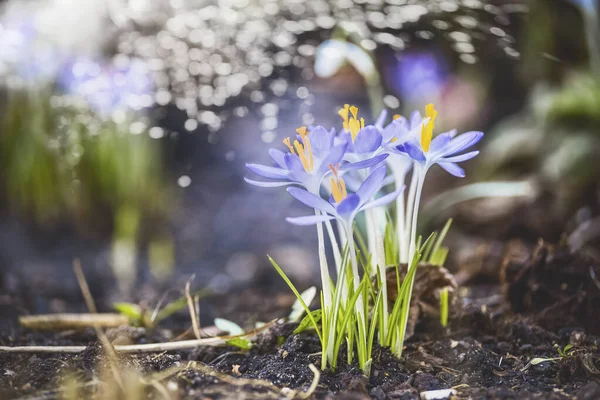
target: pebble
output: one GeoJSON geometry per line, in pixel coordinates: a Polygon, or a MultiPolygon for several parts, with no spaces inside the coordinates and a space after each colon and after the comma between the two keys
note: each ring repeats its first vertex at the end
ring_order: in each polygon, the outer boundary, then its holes
{"type": "Polygon", "coordinates": [[[422,392],[421,391],[420,396],[421,400],[442,400],[447,399],[452,395],[456,394],[455,390],[450,388],[450,389],[435,390],[422,392]]]}

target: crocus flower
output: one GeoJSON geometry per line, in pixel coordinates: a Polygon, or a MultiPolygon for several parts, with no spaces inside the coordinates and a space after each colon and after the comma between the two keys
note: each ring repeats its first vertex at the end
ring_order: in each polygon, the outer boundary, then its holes
{"type": "MultiPolygon", "coordinates": [[[[337,165],[341,163],[347,148],[347,144],[344,140],[336,144],[335,130],[327,131],[323,126],[317,126],[308,131],[305,126],[297,129],[298,136],[293,143],[289,137],[282,142],[290,149],[288,153],[275,149],[270,149],[269,153],[275,165],[274,167],[255,164],[246,164],[247,168],[259,175],[275,181],[258,181],[246,178],[246,182],[261,187],[275,187],[296,184],[304,187],[312,193],[318,194],[321,183],[326,175],[330,173],[329,165],[337,165]]],[[[351,163],[343,165],[344,171],[371,167],[382,161],[381,157],[358,163],[351,163]]]]}
{"type": "Polygon", "coordinates": [[[330,171],[328,165],[341,163],[346,149],[346,143],[334,145],[335,131],[327,131],[323,126],[315,126],[309,134],[305,126],[297,129],[299,137],[293,143],[288,136],[283,142],[290,149],[288,153],[273,148],[268,151],[274,163],[275,167],[249,163],[245,164],[247,168],[258,175],[274,181],[258,181],[246,178],[246,182],[261,187],[276,187],[294,184],[298,184],[313,193],[318,193],[323,179],[330,171]]]}
{"type": "Polygon", "coordinates": [[[398,140],[401,144],[395,145],[395,150],[401,154],[405,154],[416,162],[416,164],[422,167],[425,171],[433,165],[437,164],[451,174],[458,177],[465,177],[464,170],[456,163],[468,160],[479,154],[479,151],[473,151],[461,154],[459,153],[471,147],[481,140],[484,132],[472,131],[456,136],[456,130],[449,131],[438,135],[433,139],[433,132],[435,120],[437,113],[432,103],[426,106],[427,114],[427,120],[423,123],[420,130],[420,137],[415,137],[413,129],[407,137],[405,141],[398,140]]]}
{"type": "Polygon", "coordinates": [[[304,204],[310,207],[322,211],[322,215],[309,216],[290,218],[285,219],[289,222],[296,225],[311,225],[329,220],[336,219],[343,223],[346,229],[351,229],[353,221],[358,213],[364,210],[371,208],[385,205],[391,202],[401,193],[404,188],[402,187],[391,193],[385,195],[375,200],[371,200],[381,187],[386,175],[386,170],[385,166],[381,166],[375,169],[364,181],[355,193],[348,193],[343,179],[338,173],[335,167],[331,166],[334,175],[331,179],[331,189],[332,195],[328,201],[314,194],[302,189],[295,187],[287,188],[288,192],[295,198],[304,204]]]}

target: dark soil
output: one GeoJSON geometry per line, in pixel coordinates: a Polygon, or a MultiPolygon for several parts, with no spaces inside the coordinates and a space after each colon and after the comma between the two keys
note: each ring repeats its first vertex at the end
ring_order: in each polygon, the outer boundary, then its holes
{"type": "MultiPolygon", "coordinates": [[[[443,329],[437,320],[423,316],[416,325],[415,334],[407,343],[403,358],[399,361],[386,349],[375,346],[371,377],[365,377],[355,365],[340,362],[338,371],[324,371],[313,396],[317,398],[334,398],[417,399],[423,391],[454,388],[458,398],[538,398],[561,399],[565,398],[600,399],[600,364],[598,319],[594,317],[600,297],[600,289],[590,269],[600,267],[598,263],[580,254],[571,254],[567,249],[540,243],[525,260],[506,259],[500,272],[504,283],[477,283],[460,288],[449,327],[443,329]],[[533,365],[528,362],[537,357],[559,358],[533,365]],[[564,348],[568,343],[573,346],[564,357],[560,357],[556,347],[564,348]]],[[[319,342],[313,333],[292,334],[295,324],[281,323],[257,338],[252,350],[244,351],[231,347],[214,348],[210,347],[156,354],[120,355],[120,366],[146,375],[176,368],[161,379],[166,389],[179,394],[181,399],[210,398],[273,398],[290,397],[308,389],[314,377],[309,364],[319,365],[319,342]]],[[[107,376],[108,360],[92,329],[81,332],[41,333],[24,331],[14,323],[15,307],[20,307],[28,301],[7,294],[2,297],[0,345],[62,345],[85,344],[88,348],[80,354],[17,354],[0,353],[0,398],[60,398],[57,388],[74,377],[81,383],[107,376]]],[[[214,299],[211,307],[238,321],[286,315],[293,298],[288,294],[250,288],[224,298],[214,299]]],[[[133,340],[139,343],[164,340],[182,331],[169,332],[169,321],[153,332],[134,330],[133,340]]],[[[143,391],[150,398],[162,398],[151,387],[143,391]]],[[[91,393],[90,385],[81,393],[91,393]]]]}

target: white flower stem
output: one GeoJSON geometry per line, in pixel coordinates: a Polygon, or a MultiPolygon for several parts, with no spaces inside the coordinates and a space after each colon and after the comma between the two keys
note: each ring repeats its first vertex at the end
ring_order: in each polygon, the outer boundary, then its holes
{"type": "MultiPolygon", "coordinates": [[[[332,304],[331,281],[326,256],[324,235],[322,223],[317,223],[318,247],[320,270],[322,283],[323,299],[323,308],[322,312],[328,314],[332,309],[333,311],[332,304]]],[[[333,344],[335,340],[335,321],[330,321],[334,323],[327,327],[323,325],[322,330],[328,332],[327,338],[323,344],[322,367],[325,368],[327,364],[332,362],[333,352],[333,344]]],[[[319,216],[322,214],[319,210],[315,209],[315,215],[319,216]]],[[[329,321],[329,317],[325,320],[329,321]]]]}
{"type": "Polygon", "coordinates": [[[410,237],[410,233],[412,229],[411,223],[412,219],[416,193],[417,186],[417,182],[418,168],[416,162],[413,171],[409,191],[407,199],[406,216],[405,221],[406,224],[405,229],[405,238],[403,242],[403,247],[401,250],[401,255],[403,253],[407,263],[410,263],[411,255],[409,249],[410,237]]]}
{"type": "MultiPolygon", "coordinates": [[[[417,268],[418,264],[412,265],[416,252],[416,232],[419,206],[426,170],[415,166],[413,176],[417,176],[416,188],[414,206],[412,213],[411,231],[409,253],[409,262],[407,270],[407,277],[409,276],[410,268],[417,268]]],[[[414,283],[414,274],[412,280],[411,278],[407,298],[405,299],[406,305],[404,315],[402,320],[408,322],[408,315],[410,311],[410,304],[412,296],[412,292],[414,283]]],[[[403,343],[406,333],[407,323],[401,325],[402,332],[400,336],[399,335],[400,340],[397,344],[397,352],[398,356],[401,356],[403,343]]]]}
{"type": "MultiPolygon", "coordinates": [[[[404,252],[406,231],[405,230],[405,219],[406,215],[405,204],[405,197],[403,191],[396,199],[396,210],[397,218],[396,229],[398,242],[399,262],[404,263],[408,262],[405,250],[404,252]]],[[[406,172],[396,171],[394,175],[395,177],[395,186],[396,190],[403,186],[405,181],[406,176],[406,172]]]]}
{"type": "Polygon", "coordinates": [[[337,228],[340,238],[339,242],[341,251],[342,250],[343,252],[347,243],[347,240],[345,228],[340,220],[336,220],[337,228]]]}
{"type": "Polygon", "coordinates": [[[339,277],[342,260],[339,246],[332,226],[331,221],[325,221],[325,224],[331,244],[335,263],[336,265],[336,271],[337,275],[339,277]]]}
{"type": "MultiPolygon", "coordinates": [[[[324,305],[326,308],[330,308],[332,304],[331,283],[328,267],[325,249],[324,233],[323,230],[322,223],[317,223],[318,247],[319,260],[323,294],[324,301],[324,305]]],[[[319,210],[315,209],[315,215],[319,216],[321,213],[319,210]]]]}
{"type": "MultiPolygon", "coordinates": [[[[355,292],[359,290],[360,283],[360,276],[358,270],[358,264],[356,254],[355,244],[352,229],[352,223],[348,223],[346,226],[346,232],[348,240],[348,250],[350,255],[352,272],[353,274],[353,287],[355,292]]],[[[358,323],[363,325],[364,331],[366,333],[366,321],[364,317],[364,305],[363,300],[362,293],[359,293],[356,303],[355,308],[358,323]]]]}
{"type": "MultiPolygon", "coordinates": [[[[326,221],[325,223],[328,234],[332,247],[335,262],[336,266],[336,274],[337,280],[342,279],[342,259],[340,251],[340,248],[336,239],[335,233],[332,226],[331,221],[326,221]]],[[[344,304],[347,297],[348,289],[346,285],[341,285],[342,296],[341,299],[341,304],[344,304]]],[[[341,237],[341,230],[340,235],[341,237]]]]}
{"type": "Polygon", "coordinates": [[[424,181],[425,171],[420,168],[416,167],[413,173],[417,177],[416,188],[416,192],[414,198],[414,205],[412,208],[412,218],[411,225],[410,244],[408,253],[409,257],[408,259],[412,261],[413,258],[416,251],[416,233],[417,229],[418,213],[424,181]]]}

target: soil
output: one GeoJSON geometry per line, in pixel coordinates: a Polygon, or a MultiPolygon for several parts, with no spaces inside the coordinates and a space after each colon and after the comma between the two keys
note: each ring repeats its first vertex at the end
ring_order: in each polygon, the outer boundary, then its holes
{"type": "MultiPolygon", "coordinates": [[[[572,253],[564,247],[539,243],[527,257],[507,258],[498,272],[502,281],[476,280],[459,288],[448,328],[441,327],[438,320],[422,313],[402,358],[397,360],[387,349],[374,346],[371,377],[365,377],[354,363],[340,362],[337,371],[323,371],[312,398],[388,399],[418,399],[424,391],[454,388],[456,398],[525,399],[532,398],[563,399],[567,398],[590,399],[600,398],[600,333],[595,312],[600,296],[598,281],[589,270],[600,266],[598,262],[580,253],[572,253]],[[554,358],[534,365],[530,361],[535,358],[554,358]],[[573,346],[561,357],[558,350],[569,344],[573,346]]],[[[282,322],[258,337],[249,352],[232,347],[207,347],[155,354],[119,355],[120,376],[125,379],[128,370],[159,380],[164,390],[182,399],[275,398],[299,396],[309,388],[315,376],[309,364],[319,365],[319,343],[315,333],[292,334],[296,324],[282,322]]],[[[28,299],[5,293],[2,297],[0,345],[86,345],[86,350],[77,354],[34,354],[0,353],[0,399],[25,398],[48,399],[59,398],[73,378],[83,387],[78,394],[84,398],[94,390],[93,382],[110,375],[109,361],[92,329],[78,332],[30,332],[19,327],[15,319],[18,309],[27,304],[28,299]]],[[[253,321],[286,315],[294,298],[278,286],[251,288],[224,297],[215,297],[202,306],[233,320],[253,321]]],[[[137,343],[165,340],[181,333],[180,327],[187,316],[183,313],[150,332],[135,328],[130,338],[137,343]]],[[[148,398],[162,398],[160,392],[150,385],[140,389],[148,398]]],[[[130,398],[126,392],[121,398],[130,398]]]]}

